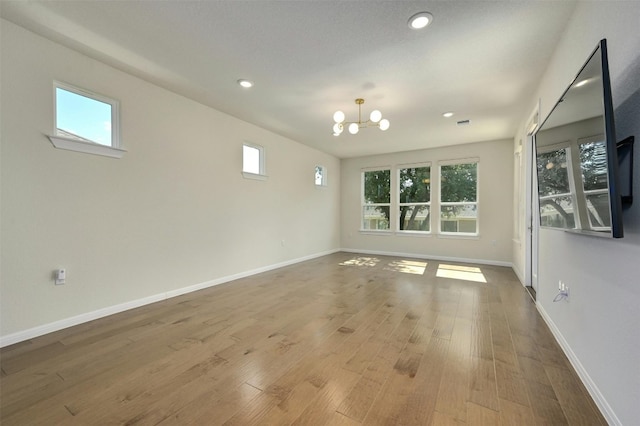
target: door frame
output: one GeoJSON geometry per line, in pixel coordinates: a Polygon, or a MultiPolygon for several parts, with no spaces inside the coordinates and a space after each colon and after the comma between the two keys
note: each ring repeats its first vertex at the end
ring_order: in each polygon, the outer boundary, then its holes
{"type": "Polygon", "coordinates": [[[526,184],[525,185],[525,212],[526,217],[525,226],[525,285],[531,287],[536,293],[538,289],[538,280],[539,232],[538,197],[536,169],[535,133],[541,125],[540,114],[540,98],[538,101],[527,123],[525,130],[526,137],[525,150],[525,161],[524,161],[526,184]]]}

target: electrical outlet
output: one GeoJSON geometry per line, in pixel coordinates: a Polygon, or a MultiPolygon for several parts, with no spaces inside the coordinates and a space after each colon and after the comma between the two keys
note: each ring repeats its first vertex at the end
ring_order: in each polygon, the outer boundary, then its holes
{"type": "Polygon", "coordinates": [[[569,295],[569,288],[561,279],[558,284],[559,293],[563,296],[565,300],[568,299],[569,295]]]}
{"type": "Polygon", "coordinates": [[[562,300],[568,301],[569,297],[569,287],[561,280],[559,280],[558,285],[558,294],[554,297],[553,302],[558,302],[562,300]]]}
{"type": "Polygon", "coordinates": [[[55,285],[61,285],[65,284],[66,276],[66,269],[62,268],[61,268],[54,272],[55,285]]]}

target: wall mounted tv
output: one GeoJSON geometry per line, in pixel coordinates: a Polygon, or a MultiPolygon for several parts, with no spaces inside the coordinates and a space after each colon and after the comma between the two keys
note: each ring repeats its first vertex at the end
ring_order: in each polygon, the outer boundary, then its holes
{"type": "Polygon", "coordinates": [[[606,41],[603,38],[535,134],[536,158],[540,219],[540,226],[585,234],[617,238],[623,237],[621,196],[619,188],[618,163],[606,41]]]}

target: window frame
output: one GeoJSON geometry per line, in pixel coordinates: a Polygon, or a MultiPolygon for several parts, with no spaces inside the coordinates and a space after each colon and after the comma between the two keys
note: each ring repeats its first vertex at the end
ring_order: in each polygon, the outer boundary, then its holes
{"type": "Polygon", "coordinates": [[[438,236],[447,237],[456,237],[460,238],[477,237],[480,235],[480,164],[480,158],[467,158],[451,160],[446,160],[438,161],[438,209],[437,232],[438,236]],[[476,164],[476,195],[475,202],[442,202],[442,166],[460,165],[461,164],[476,164]],[[442,228],[443,225],[442,212],[443,207],[456,206],[463,206],[465,205],[475,205],[476,216],[475,219],[476,223],[475,232],[459,232],[443,231],[442,228]]]}
{"type": "MultiPolygon", "coordinates": [[[[395,187],[397,192],[395,199],[396,199],[394,212],[397,216],[395,221],[395,232],[396,232],[402,235],[430,235],[433,231],[433,227],[431,226],[432,210],[432,199],[431,195],[433,189],[431,177],[432,169],[432,162],[420,162],[422,163],[400,164],[395,166],[395,178],[396,183],[395,187]],[[424,202],[402,203],[400,200],[400,178],[401,170],[413,168],[428,168],[429,168],[430,181],[429,198],[429,202],[424,202]],[[429,213],[429,231],[415,230],[405,230],[401,229],[401,216],[400,212],[402,206],[427,206],[429,213]]],[[[394,198],[392,193],[390,198],[394,198]]]]}
{"type": "Polygon", "coordinates": [[[390,234],[393,232],[391,225],[394,220],[394,213],[391,209],[394,198],[392,188],[394,183],[393,172],[393,166],[381,166],[379,167],[374,167],[361,169],[361,186],[360,193],[361,197],[360,216],[360,232],[380,234],[390,234]],[[365,173],[372,172],[380,172],[383,171],[389,171],[389,203],[367,203],[365,199],[365,173]],[[388,207],[389,211],[388,225],[388,229],[379,229],[365,228],[364,224],[365,222],[365,207],[388,207]]]}
{"type": "Polygon", "coordinates": [[[120,130],[120,104],[118,100],[102,95],[92,91],[59,81],[53,80],[53,133],[47,136],[55,148],[109,157],[116,158],[122,158],[126,150],[122,148],[122,144],[120,130]],[[57,90],[60,89],[92,100],[110,105],[111,109],[111,142],[109,146],[88,140],[83,140],[61,136],[57,128],[58,119],[57,90]]]}
{"type": "Polygon", "coordinates": [[[268,176],[267,177],[266,170],[266,155],[264,147],[250,142],[245,141],[242,145],[242,173],[243,177],[247,179],[260,180],[266,180],[268,176]],[[244,163],[245,147],[246,147],[258,150],[259,172],[258,174],[244,170],[244,163]]]}

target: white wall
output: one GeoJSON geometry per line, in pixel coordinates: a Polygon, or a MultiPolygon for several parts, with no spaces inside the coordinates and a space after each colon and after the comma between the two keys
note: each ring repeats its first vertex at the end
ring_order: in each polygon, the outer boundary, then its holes
{"type": "MultiPolygon", "coordinates": [[[[426,257],[506,265],[511,265],[512,209],[513,183],[510,177],[513,173],[512,141],[500,141],[484,142],[386,155],[362,157],[342,160],[342,247],[351,250],[414,255],[418,257],[426,257]],[[460,238],[442,237],[435,234],[428,236],[412,236],[393,234],[374,235],[361,232],[361,169],[382,166],[393,167],[397,165],[424,162],[431,162],[432,176],[436,176],[438,161],[461,159],[479,157],[479,238],[460,238]]],[[[432,213],[432,228],[436,228],[436,214],[432,213]]],[[[437,193],[434,188],[432,195],[434,201],[437,197],[437,193]]]]}
{"type": "MultiPolygon", "coordinates": [[[[1,336],[5,337],[84,314],[227,277],[339,249],[340,221],[340,160],[234,118],[119,71],[38,36],[2,20],[1,59],[1,185],[1,336]],[[55,149],[45,135],[53,131],[53,80],[63,81],[120,100],[123,144],[128,153],[119,160],[55,149]],[[262,145],[266,150],[268,181],[245,180],[241,174],[243,140],[262,145]],[[314,184],[315,164],[322,164],[328,169],[329,187],[317,188],[314,184]],[[67,267],[66,286],[53,286],[52,270],[67,267]]],[[[237,91],[251,103],[251,92],[237,91]]]]}
{"type": "MultiPolygon", "coordinates": [[[[640,146],[636,143],[635,161],[636,167],[634,182],[636,195],[635,205],[624,213],[625,236],[621,241],[571,234],[556,230],[542,229],[540,233],[538,305],[611,424],[636,425],[640,416],[640,284],[640,200],[637,196],[640,192],[640,146]],[[570,287],[570,298],[568,302],[552,303],[560,279],[570,287]]],[[[630,135],[640,138],[640,2],[580,2],[557,49],[532,102],[541,99],[541,117],[546,117],[566,87],[575,76],[601,38],[607,38],[617,135],[619,141],[630,135]]],[[[516,250],[513,257],[522,258],[523,252],[516,250]]]]}

